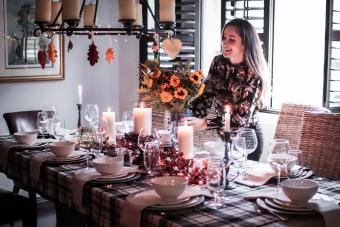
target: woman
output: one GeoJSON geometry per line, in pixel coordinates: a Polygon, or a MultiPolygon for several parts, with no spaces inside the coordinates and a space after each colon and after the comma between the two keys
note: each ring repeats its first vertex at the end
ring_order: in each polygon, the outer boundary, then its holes
{"type": "Polygon", "coordinates": [[[256,113],[263,106],[265,86],[265,77],[267,73],[267,65],[263,53],[259,38],[254,28],[248,21],[241,19],[234,19],[226,24],[222,31],[222,55],[215,56],[211,64],[209,72],[205,82],[205,89],[202,95],[192,102],[190,108],[193,112],[193,118],[185,118],[188,124],[194,126],[195,131],[206,129],[216,129],[222,137],[223,136],[225,107],[228,106],[231,113],[230,124],[232,130],[236,130],[243,127],[255,128],[258,139],[258,146],[254,153],[249,155],[249,159],[254,160],[259,160],[262,152],[263,143],[262,132],[256,113]],[[214,106],[216,117],[211,119],[207,117],[209,111],[212,106],[214,106]]]}

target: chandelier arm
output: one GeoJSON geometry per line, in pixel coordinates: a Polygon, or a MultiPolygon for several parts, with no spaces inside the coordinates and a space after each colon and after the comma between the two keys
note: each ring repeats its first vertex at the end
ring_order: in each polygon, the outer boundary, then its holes
{"type": "Polygon", "coordinates": [[[54,26],[58,19],[61,14],[63,7],[64,6],[61,6],[59,11],[58,12],[51,25],[52,26],[54,26]]]}
{"type": "Polygon", "coordinates": [[[94,14],[93,23],[94,27],[96,24],[96,18],[97,14],[98,4],[99,0],[96,0],[95,10],[94,14]]]}
{"type": "Polygon", "coordinates": [[[83,0],[79,14],[79,21],[81,17],[84,9],[84,7],[86,0],[83,0]]]}
{"type": "Polygon", "coordinates": [[[143,3],[146,4],[147,7],[152,17],[153,18],[158,29],[162,29],[157,19],[156,18],[156,17],[151,8],[149,4],[148,5],[148,0],[143,0],[143,3]]]}

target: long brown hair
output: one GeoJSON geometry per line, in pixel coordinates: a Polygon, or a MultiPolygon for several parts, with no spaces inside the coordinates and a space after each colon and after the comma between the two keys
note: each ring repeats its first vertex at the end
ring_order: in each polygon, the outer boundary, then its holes
{"type": "Polygon", "coordinates": [[[260,77],[261,85],[258,99],[257,100],[257,106],[261,109],[264,105],[265,101],[265,96],[267,85],[268,68],[267,63],[265,59],[262,46],[258,35],[253,25],[246,20],[238,18],[230,21],[224,25],[222,32],[222,39],[225,29],[232,26],[237,29],[238,34],[241,38],[244,46],[245,52],[244,50],[245,56],[245,62],[256,75],[260,77]]]}

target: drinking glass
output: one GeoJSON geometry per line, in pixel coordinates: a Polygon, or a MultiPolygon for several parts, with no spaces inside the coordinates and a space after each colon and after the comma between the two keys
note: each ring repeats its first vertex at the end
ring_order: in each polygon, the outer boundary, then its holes
{"type": "Polygon", "coordinates": [[[300,178],[301,175],[303,171],[303,167],[302,152],[301,150],[294,149],[292,149],[288,151],[288,161],[286,166],[285,171],[287,178],[300,178]]]}
{"type": "Polygon", "coordinates": [[[275,139],[270,142],[269,148],[268,161],[270,164],[273,170],[277,172],[277,190],[280,191],[280,186],[281,170],[285,168],[289,159],[288,153],[289,149],[289,141],[286,139],[275,139]]]}
{"type": "Polygon", "coordinates": [[[94,133],[92,128],[88,128],[82,127],[80,130],[79,144],[81,148],[85,149],[87,153],[87,161],[86,170],[89,170],[89,154],[94,143],[95,139],[94,133]]]}
{"type": "MultiPolygon", "coordinates": [[[[242,128],[238,130],[237,134],[240,138],[241,137],[245,138],[245,143],[246,147],[245,152],[246,150],[246,160],[247,162],[248,156],[248,155],[255,151],[258,145],[258,140],[254,129],[250,128],[242,128]]],[[[247,174],[247,167],[246,161],[244,167],[245,169],[245,174],[247,174]]]]}
{"type": "Polygon", "coordinates": [[[98,141],[98,149],[99,153],[102,151],[103,147],[103,141],[106,133],[108,129],[108,124],[106,119],[104,118],[103,117],[99,123],[94,125],[94,130],[96,134],[96,137],[98,141]]]}
{"type": "Polygon", "coordinates": [[[235,137],[231,137],[232,142],[229,154],[229,158],[235,166],[237,168],[238,168],[237,174],[246,175],[246,171],[245,167],[247,158],[246,145],[245,139],[244,137],[236,136],[235,137]],[[242,168],[243,168],[243,170],[239,170],[242,168]]]}
{"type": "Polygon", "coordinates": [[[46,131],[51,135],[54,135],[54,120],[57,114],[57,111],[55,106],[51,106],[45,105],[47,106],[43,106],[42,111],[47,117],[48,122],[47,123],[46,131]]]}
{"type": "Polygon", "coordinates": [[[97,104],[85,104],[84,113],[84,118],[88,121],[90,126],[93,127],[99,120],[99,108],[97,104]]]}
{"type": "Polygon", "coordinates": [[[53,133],[58,139],[59,140],[63,140],[65,135],[65,122],[62,117],[61,119],[61,117],[59,117],[59,116],[54,119],[54,133],[53,133]]]}
{"type": "Polygon", "coordinates": [[[223,207],[223,204],[221,200],[221,194],[222,194],[225,187],[226,181],[226,173],[225,168],[226,168],[225,164],[224,159],[209,156],[208,160],[207,173],[207,187],[209,191],[213,194],[214,198],[214,200],[206,203],[207,206],[213,209],[217,209],[223,207]]]}
{"type": "Polygon", "coordinates": [[[156,140],[153,141],[145,143],[144,150],[144,166],[147,172],[148,177],[152,177],[154,175],[153,171],[157,166],[159,159],[159,142],[156,140]]]}
{"type": "Polygon", "coordinates": [[[48,125],[48,121],[47,116],[45,112],[38,112],[37,117],[37,125],[39,132],[43,133],[42,134],[42,138],[44,139],[45,137],[45,133],[47,130],[48,125]]]}
{"type": "Polygon", "coordinates": [[[122,120],[123,124],[125,127],[126,132],[130,132],[132,131],[134,126],[133,123],[133,112],[131,111],[125,111],[123,114],[122,120]]]}

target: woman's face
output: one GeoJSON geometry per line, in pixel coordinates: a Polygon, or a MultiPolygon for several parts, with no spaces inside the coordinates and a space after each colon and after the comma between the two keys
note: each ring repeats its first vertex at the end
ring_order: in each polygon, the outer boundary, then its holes
{"type": "Polygon", "coordinates": [[[236,28],[233,26],[229,26],[227,27],[226,27],[223,33],[222,42],[222,52],[224,57],[229,58],[232,63],[234,64],[238,64],[244,61],[244,45],[241,38],[238,33],[236,28]]]}

